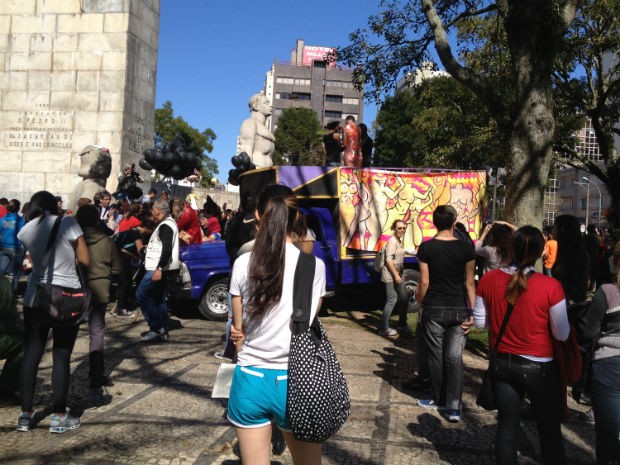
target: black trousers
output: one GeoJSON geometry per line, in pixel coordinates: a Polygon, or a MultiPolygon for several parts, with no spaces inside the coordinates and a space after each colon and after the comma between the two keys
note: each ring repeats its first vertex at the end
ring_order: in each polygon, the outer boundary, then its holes
{"type": "Polygon", "coordinates": [[[52,377],[53,413],[64,413],[66,408],[70,377],[70,358],[78,333],[79,326],[63,328],[50,328],[43,311],[36,308],[24,307],[25,344],[24,357],[20,379],[22,402],[22,411],[32,411],[38,368],[45,349],[50,329],[52,329],[53,346],[52,351],[53,362],[52,377]]]}

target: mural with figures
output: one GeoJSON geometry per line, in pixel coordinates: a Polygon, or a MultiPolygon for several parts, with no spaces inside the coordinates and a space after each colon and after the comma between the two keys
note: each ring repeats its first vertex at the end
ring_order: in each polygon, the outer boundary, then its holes
{"type": "Polygon", "coordinates": [[[396,219],[403,220],[407,226],[404,242],[405,249],[417,248],[423,241],[432,238],[436,233],[432,220],[432,213],[438,205],[449,204],[455,207],[458,214],[457,221],[462,223],[469,232],[472,239],[478,239],[486,207],[486,171],[459,172],[417,173],[368,169],[361,170],[342,167],[339,171],[339,188],[341,239],[341,247],[343,254],[345,248],[363,251],[379,251],[392,235],[391,226],[396,219]]]}

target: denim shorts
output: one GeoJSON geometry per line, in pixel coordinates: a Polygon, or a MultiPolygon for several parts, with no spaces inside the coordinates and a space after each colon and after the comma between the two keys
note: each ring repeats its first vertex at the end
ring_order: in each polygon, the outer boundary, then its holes
{"type": "Polygon", "coordinates": [[[274,422],[281,430],[290,431],[291,427],[286,417],[287,386],[288,370],[279,370],[253,367],[237,366],[233,376],[228,405],[228,420],[236,426],[244,428],[259,428],[274,422]]]}

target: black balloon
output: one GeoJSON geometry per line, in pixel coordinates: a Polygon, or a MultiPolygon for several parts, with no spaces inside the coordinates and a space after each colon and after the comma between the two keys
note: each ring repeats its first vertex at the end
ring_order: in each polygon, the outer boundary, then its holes
{"type": "Polygon", "coordinates": [[[184,135],[177,135],[173,141],[165,143],[161,147],[144,150],[144,159],[140,161],[140,166],[145,169],[154,169],[164,176],[173,178],[179,180],[187,177],[191,175],[197,167],[198,161],[198,155],[190,149],[192,142],[190,138],[184,135]]]}
{"type": "Polygon", "coordinates": [[[143,169],[148,171],[152,170],[152,167],[146,159],[143,158],[139,160],[139,166],[143,169]]]}

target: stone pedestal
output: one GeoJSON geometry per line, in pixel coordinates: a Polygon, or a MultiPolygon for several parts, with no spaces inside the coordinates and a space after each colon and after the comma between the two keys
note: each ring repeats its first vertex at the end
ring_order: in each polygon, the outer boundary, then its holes
{"type": "Polygon", "coordinates": [[[115,191],[119,171],[128,163],[137,163],[144,148],[152,146],[160,5],[160,0],[2,0],[0,4],[0,83],[0,197],[16,198],[26,202],[35,191],[46,189],[66,200],[74,185],[81,180],[76,174],[80,165],[78,155],[85,146],[92,144],[108,147],[113,159],[112,172],[107,188],[115,191]]]}

